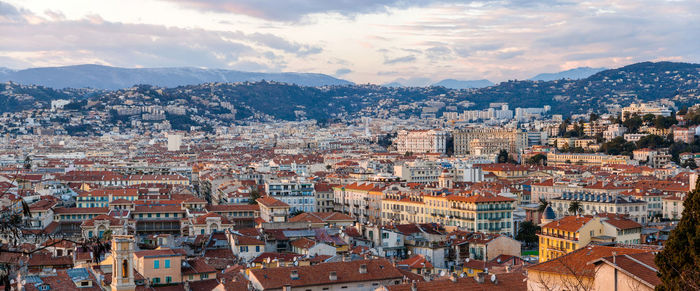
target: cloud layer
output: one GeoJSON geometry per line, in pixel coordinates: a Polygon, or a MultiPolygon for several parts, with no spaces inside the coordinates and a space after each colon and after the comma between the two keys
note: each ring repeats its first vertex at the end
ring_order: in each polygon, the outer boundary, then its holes
{"type": "MultiPolygon", "coordinates": [[[[0,1],[0,65],[15,68],[92,63],[129,67],[188,66],[263,71],[293,71],[326,73],[358,82],[384,83],[399,78],[434,81],[447,78],[504,80],[528,78],[540,72],[553,72],[581,66],[600,67],[616,67],[640,61],[655,60],[700,61],[700,2],[635,0],[601,1],[513,0],[487,1],[339,0],[236,0],[142,0],[144,7],[133,7],[120,14],[96,4],[86,9],[80,0],[69,0],[61,5],[45,0],[28,0],[11,4],[0,1]],[[153,5],[161,5],[182,16],[168,18],[166,14],[154,9],[153,5]]],[[[102,3],[120,4],[115,0],[106,0],[102,3]]]]}

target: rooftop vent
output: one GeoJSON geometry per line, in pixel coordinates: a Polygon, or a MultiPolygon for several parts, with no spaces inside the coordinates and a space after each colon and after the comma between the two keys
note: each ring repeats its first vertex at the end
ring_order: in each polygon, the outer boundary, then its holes
{"type": "Polygon", "coordinates": [[[334,281],[338,280],[337,279],[337,275],[336,271],[331,271],[329,274],[329,280],[334,281]]]}

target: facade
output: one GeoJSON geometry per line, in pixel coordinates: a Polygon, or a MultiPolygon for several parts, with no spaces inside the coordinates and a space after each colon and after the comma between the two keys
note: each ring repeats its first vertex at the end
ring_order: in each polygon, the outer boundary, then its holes
{"type": "Polygon", "coordinates": [[[572,164],[579,165],[602,166],[608,164],[632,164],[630,158],[627,156],[620,156],[608,155],[597,153],[557,153],[549,152],[547,155],[547,164],[551,166],[572,164]]]}
{"type": "Polygon", "coordinates": [[[297,211],[312,212],[316,212],[316,201],[314,184],[301,179],[275,179],[265,181],[265,190],[268,195],[277,199],[289,205],[291,212],[297,211]]]}
{"type": "Polygon", "coordinates": [[[558,217],[562,217],[568,214],[568,209],[570,204],[575,201],[581,204],[583,211],[578,214],[589,215],[593,215],[606,213],[615,214],[624,214],[629,215],[630,219],[642,223],[646,223],[649,218],[649,214],[647,210],[647,202],[628,195],[602,194],[575,192],[573,193],[564,193],[558,198],[551,199],[552,207],[558,217]]]}
{"type": "Polygon", "coordinates": [[[182,282],[181,270],[182,262],[185,256],[184,250],[180,249],[159,249],[155,250],[148,250],[136,252],[134,254],[134,269],[153,285],[159,285],[177,283],[182,282]]]}
{"type": "Polygon", "coordinates": [[[641,104],[632,104],[626,107],[622,108],[622,112],[621,117],[623,122],[624,121],[634,115],[643,116],[648,114],[652,114],[658,116],[662,116],[666,117],[671,116],[672,110],[665,106],[661,106],[647,103],[641,104]]]}
{"type": "Polygon", "coordinates": [[[447,226],[456,226],[471,231],[512,235],[514,233],[513,212],[515,208],[515,199],[502,196],[485,195],[477,194],[469,196],[447,195],[414,195],[388,194],[382,203],[382,223],[396,222],[403,223],[437,223],[447,226]]]}
{"type": "Polygon", "coordinates": [[[289,215],[289,211],[290,209],[289,205],[279,200],[269,196],[265,196],[257,199],[258,204],[260,209],[260,217],[267,222],[286,222],[289,215]]]}
{"type": "Polygon", "coordinates": [[[354,218],[361,223],[365,223],[370,222],[377,223],[381,220],[382,201],[385,189],[370,183],[364,184],[352,183],[354,184],[344,185],[333,187],[335,211],[347,214],[354,218]]]}
{"type": "Polygon", "coordinates": [[[453,132],[454,140],[454,155],[463,155],[474,154],[474,150],[483,153],[498,153],[501,149],[505,149],[510,154],[516,156],[522,149],[526,148],[528,144],[527,137],[527,133],[517,129],[512,129],[489,127],[481,128],[469,128],[457,130],[453,132]]]}
{"type": "Polygon", "coordinates": [[[405,130],[401,130],[397,132],[397,137],[394,142],[396,144],[397,150],[400,154],[411,153],[439,153],[443,154],[446,153],[446,149],[448,134],[447,132],[439,130],[413,130],[409,131],[405,130]]]}

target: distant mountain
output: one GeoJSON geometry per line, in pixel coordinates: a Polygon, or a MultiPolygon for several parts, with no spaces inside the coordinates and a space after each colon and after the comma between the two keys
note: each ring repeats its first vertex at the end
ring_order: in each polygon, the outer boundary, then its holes
{"type": "Polygon", "coordinates": [[[34,68],[15,71],[11,70],[4,71],[0,69],[0,81],[12,81],[22,84],[30,84],[46,86],[54,88],[81,88],[86,87],[111,90],[125,88],[138,84],[145,84],[166,87],[173,87],[187,85],[192,85],[211,82],[235,82],[264,80],[288,83],[304,86],[347,85],[353,83],[322,74],[304,73],[266,73],[248,72],[219,69],[205,69],[186,67],[160,68],[124,68],[96,65],[77,65],[75,66],[53,67],[34,68]]]}
{"type": "Polygon", "coordinates": [[[480,88],[487,87],[495,85],[494,83],[490,81],[485,79],[477,80],[464,80],[446,79],[439,82],[432,84],[432,86],[442,86],[447,88],[456,89],[463,89],[480,88]]]}
{"type": "Polygon", "coordinates": [[[422,77],[414,77],[412,78],[399,78],[395,80],[392,82],[384,84],[381,86],[390,87],[425,87],[430,86],[431,82],[432,83],[431,79],[422,77]]]}
{"type": "Polygon", "coordinates": [[[569,79],[574,80],[583,79],[602,71],[607,70],[607,68],[600,68],[582,67],[572,69],[556,73],[542,73],[535,76],[529,79],[535,81],[548,81],[564,79],[569,79]]]}

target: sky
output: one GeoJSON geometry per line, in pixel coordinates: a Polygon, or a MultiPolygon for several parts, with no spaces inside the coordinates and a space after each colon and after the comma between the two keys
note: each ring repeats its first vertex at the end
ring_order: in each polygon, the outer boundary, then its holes
{"type": "Polygon", "coordinates": [[[265,72],[305,72],[322,73],[359,83],[386,83],[402,78],[414,83],[433,82],[448,78],[463,80],[487,79],[497,82],[514,79],[527,79],[539,73],[561,71],[583,66],[614,68],[642,61],[669,61],[700,62],[700,0],[645,1],[504,0],[500,1],[366,0],[89,0],[0,0],[0,67],[19,69],[33,67],[96,64],[124,67],[178,67],[183,66],[265,72]]]}

